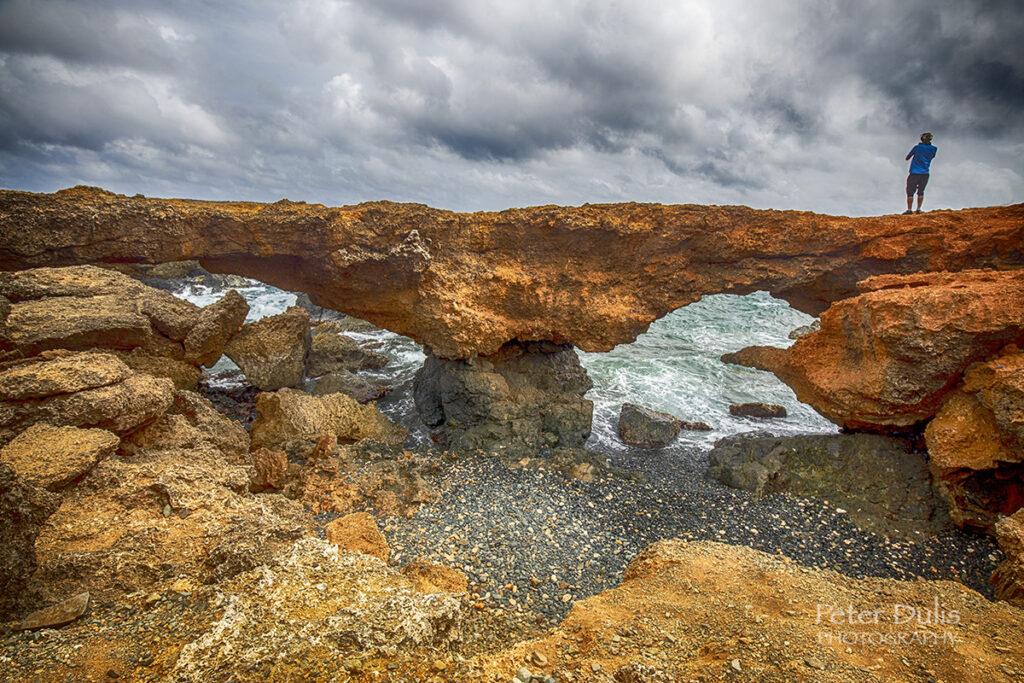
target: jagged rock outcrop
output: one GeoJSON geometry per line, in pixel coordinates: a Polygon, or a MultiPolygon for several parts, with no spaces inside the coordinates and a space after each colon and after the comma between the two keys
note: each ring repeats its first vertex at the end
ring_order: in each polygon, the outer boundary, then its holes
{"type": "Polygon", "coordinates": [[[24,481],[10,465],[0,461],[0,618],[4,619],[22,605],[25,598],[25,589],[37,565],[35,542],[45,521],[59,507],[59,496],[38,488],[24,481]]]}
{"type": "Polygon", "coordinates": [[[929,465],[934,476],[952,503],[954,519],[960,526],[991,532],[1000,515],[1009,515],[1024,507],[1024,354],[1011,347],[1007,352],[985,363],[978,364],[966,372],[960,387],[947,396],[941,408],[925,430],[925,439],[930,457],[929,465]]]}
{"type": "Polygon", "coordinates": [[[365,512],[356,512],[332,521],[325,527],[324,531],[327,541],[335,545],[342,551],[363,553],[377,558],[386,564],[391,554],[391,551],[373,516],[365,512]]]}
{"type": "Polygon", "coordinates": [[[198,259],[208,271],[243,274],[288,290],[308,292],[314,302],[355,316],[429,345],[440,358],[459,358],[493,353],[510,340],[547,340],[597,352],[632,340],[654,320],[708,293],[768,290],[811,315],[856,292],[855,283],[871,275],[984,267],[1024,267],[1024,205],[926,213],[921,216],[837,217],[790,211],[760,211],[742,207],[636,204],[542,207],[462,214],[416,205],[379,202],[336,208],[285,201],[269,204],[170,200],[120,196],[94,188],[78,187],[48,195],[0,190],[0,269],[101,262],[158,262],[198,259]]]}
{"type": "Polygon", "coordinates": [[[779,437],[755,433],[732,436],[719,440],[709,454],[708,475],[729,486],[747,490],[758,496],[782,493],[825,499],[847,510],[852,520],[863,528],[889,535],[911,537],[923,533],[929,535],[952,528],[945,500],[934,489],[927,465],[921,455],[909,451],[907,443],[901,440],[872,434],[844,434],[779,437]]]}
{"type": "Polygon", "coordinates": [[[996,570],[991,579],[997,599],[1004,600],[1024,609],[1024,509],[1009,517],[1002,517],[995,526],[995,534],[1005,558],[996,570]]]}
{"type": "Polygon", "coordinates": [[[423,367],[417,371],[414,382],[414,397],[417,410],[424,423],[431,428],[433,438],[457,449],[481,449],[501,452],[535,454],[538,450],[582,448],[591,432],[593,403],[582,397],[593,385],[570,346],[541,343],[508,344],[495,354],[462,360],[443,360],[429,351],[423,367]]]}
{"type": "Polygon", "coordinates": [[[919,426],[932,417],[971,364],[990,358],[1006,345],[1024,343],[1024,271],[971,270],[958,273],[939,273],[871,278],[860,284],[861,295],[835,303],[821,315],[821,330],[797,339],[790,348],[752,347],[724,356],[722,360],[771,371],[792,388],[799,399],[845,429],[891,432],[919,426]]]}
{"type": "Polygon", "coordinates": [[[86,474],[101,460],[114,454],[121,440],[111,432],[101,429],[82,429],[75,427],[55,427],[47,424],[37,423],[28,428],[0,450],[0,460],[11,466],[23,480],[34,486],[57,492],[86,474]]]}
{"type": "Polygon", "coordinates": [[[341,393],[351,397],[363,404],[380,399],[391,391],[391,387],[378,385],[373,383],[346,370],[339,370],[325,375],[317,380],[311,393],[316,396],[320,396],[335,393],[341,393]]]}
{"type": "Polygon", "coordinates": [[[309,313],[301,307],[292,306],[283,313],[265,318],[245,325],[231,339],[224,348],[224,353],[241,368],[248,382],[262,391],[274,391],[281,388],[299,386],[302,382],[311,342],[309,313]]]}
{"type": "Polygon", "coordinates": [[[704,423],[684,421],[673,415],[625,402],[621,407],[618,423],[618,434],[626,444],[647,448],[657,448],[665,446],[674,440],[682,429],[704,431],[711,431],[711,427],[704,423]]]}
{"type": "Polygon", "coordinates": [[[371,350],[361,348],[356,341],[347,335],[328,332],[320,332],[313,337],[306,369],[307,374],[311,377],[318,377],[329,373],[341,371],[356,372],[360,370],[382,368],[390,361],[387,357],[371,350]]]}

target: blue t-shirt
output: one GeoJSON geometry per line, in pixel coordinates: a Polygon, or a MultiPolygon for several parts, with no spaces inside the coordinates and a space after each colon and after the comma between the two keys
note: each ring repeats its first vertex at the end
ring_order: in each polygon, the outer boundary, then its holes
{"type": "Polygon", "coordinates": [[[936,153],[937,149],[934,145],[921,143],[915,146],[910,153],[912,155],[909,173],[913,174],[930,174],[930,163],[936,153]]]}

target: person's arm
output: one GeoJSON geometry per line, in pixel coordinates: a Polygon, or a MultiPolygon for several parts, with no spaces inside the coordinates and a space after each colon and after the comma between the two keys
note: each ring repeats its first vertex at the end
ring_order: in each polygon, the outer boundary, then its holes
{"type": "Polygon", "coordinates": [[[912,150],[909,152],[905,158],[905,160],[910,160],[914,152],[914,151],[913,147],[912,150]]]}

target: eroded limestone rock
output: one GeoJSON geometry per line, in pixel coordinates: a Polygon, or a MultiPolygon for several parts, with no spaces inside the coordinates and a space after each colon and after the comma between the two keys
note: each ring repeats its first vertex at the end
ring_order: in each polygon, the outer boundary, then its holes
{"type": "Polygon", "coordinates": [[[212,367],[220,357],[227,342],[242,326],[249,311],[249,306],[243,297],[234,290],[229,290],[220,300],[202,309],[194,326],[183,341],[185,358],[190,363],[212,367]]]}
{"type": "Polygon", "coordinates": [[[630,445],[648,448],[658,448],[666,445],[675,439],[682,429],[704,431],[708,431],[712,429],[708,424],[696,422],[688,422],[668,413],[656,411],[630,403],[624,403],[620,410],[618,425],[618,433],[624,442],[630,445]]]}
{"type": "Polygon", "coordinates": [[[1024,509],[1009,517],[1002,517],[995,526],[995,534],[1005,558],[993,575],[991,580],[995,590],[996,598],[1024,608],[1024,509]]]}
{"type": "Polygon", "coordinates": [[[326,539],[343,551],[363,553],[378,558],[387,564],[391,552],[386,540],[380,531],[373,516],[365,512],[357,512],[345,516],[329,523],[324,530],[326,539]]]}
{"type": "Polygon", "coordinates": [[[448,362],[429,352],[423,367],[416,373],[414,389],[415,404],[420,417],[432,430],[435,439],[457,449],[473,449],[534,454],[540,449],[567,448],[582,448],[590,434],[594,404],[582,396],[593,386],[572,347],[544,343],[508,344],[495,355],[448,362]]]}
{"type": "Polygon", "coordinates": [[[355,372],[367,369],[380,369],[390,361],[386,356],[361,347],[356,341],[347,335],[328,332],[322,332],[313,337],[307,365],[307,374],[311,377],[315,377],[341,371],[355,372]]]}
{"type": "Polygon", "coordinates": [[[10,465],[0,461],[0,619],[14,613],[24,604],[26,587],[37,566],[35,541],[44,523],[58,508],[60,500],[57,495],[33,486],[21,479],[10,465]]]}
{"type": "Polygon", "coordinates": [[[299,386],[302,382],[311,342],[309,314],[305,309],[293,305],[283,313],[265,318],[245,325],[235,334],[224,348],[224,353],[242,368],[248,382],[262,391],[274,391],[281,388],[299,386]]]}
{"type": "Polygon", "coordinates": [[[59,491],[88,472],[101,460],[114,454],[121,441],[116,435],[104,429],[80,429],[76,427],[57,427],[37,422],[27,429],[0,450],[0,460],[11,466],[23,480],[34,486],[53,491],[59,491]]]}

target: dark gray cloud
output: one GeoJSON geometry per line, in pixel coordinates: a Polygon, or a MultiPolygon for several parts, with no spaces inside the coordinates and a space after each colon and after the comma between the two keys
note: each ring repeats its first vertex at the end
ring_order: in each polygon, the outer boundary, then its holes
{"type": "Polygon", "coordinates": [[[1024,52],[1016,48],[1024,17],[1018,1],[905,0],[900,3],[797,0],[760,7],[738,0],[557,2],[542,0],[502,3],[485,0],[301,0],[287,3],[130,0],[0,0],[0,186],[49,191],[83,181],[123,192],[266,200],[287,197],[335,204],[379,198],[417,201],[457,209],[624,200],[731,203],[849,213],[881,213],[900,207],[905,154],[924,128],[934,131],[939,148],[929,202],[951,207],[1024,201],[1024,52]]]}

